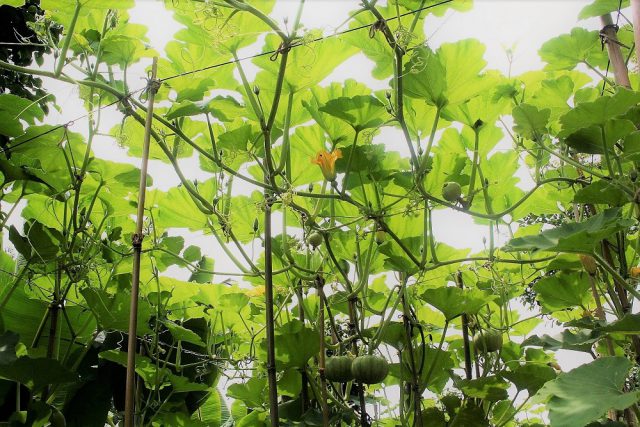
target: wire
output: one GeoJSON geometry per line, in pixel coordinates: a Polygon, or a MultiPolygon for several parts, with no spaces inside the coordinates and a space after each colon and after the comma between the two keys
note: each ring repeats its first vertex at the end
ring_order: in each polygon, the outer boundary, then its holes
{"type": "MultiPolygon", "coordinates": [[[[248,60],[264,56],[277,54],[281,49],[277,49],[263,52],[253,55],[235,59],[207,66],[194,70],[181,73],[160,79],[160,81],[166,81],[177,78],[198,73],[204,71],[248,60]]],[[[320,37],[303,42],[297,42],[288,47],[291,49],[308,44],[317,42],[367,28],[369,28],[378,22],[374,22],[374,23],[363,25],[325,36],[320,37]]],[[[451,2],[454,0],[443,0],[441,2],[410,11],[404,13],[384,20],[386,22],[388,22],[429,9],[434,8],[451,2]]]]}
{"type": "MultiPolygon", "coordinates": [[[[107,104],[101,106],[65,123],[57,125],[50,129],[42,133],[10,146],[0,149],[0,155],[18,147],[62,128],[67,128],[77,121],[87,117],[96,112],[114,105],[122,101],[122,98],[107,104]]],[[[181,73],[167,77],[158,80],[162,82],[216,68],[268,55],[273,55],[279,53],[279,49],[260,53],[215,64],[198,69],[181,73]]],[[[321,41],[370,27],[377,23],[372,23],[356,27],[325,36],[320,37],[304,42],[300,42],[292,44],[289,49],[321,41]]],[[[397,19],[452,2],[454,0],[443,0],[441,2],[410,11],[404,13],[384,20],[386,23],[397,19]]],[[[132,95],[145,89],[145,87],[129,93],[123,98],[127,98],[132,95]]]]}
{"type": "Polygon", "coordinates": [[[75,122],[85,118],[101,110],[112,106],[135,94],[144,90],[148,87],[146,86],[144,87],[133,91],[126,95],[122,98],[96,108],[84,114],[66,122],[66,123],[56,125],[53,127],[37,135],[31,137],[23,141],[21,141],[13,145],[4,147],[0,150],[0,154],[5,153],[34,140],[53,132],[59,129],[65,128],[65,129],[73,125],[75,122]]]}

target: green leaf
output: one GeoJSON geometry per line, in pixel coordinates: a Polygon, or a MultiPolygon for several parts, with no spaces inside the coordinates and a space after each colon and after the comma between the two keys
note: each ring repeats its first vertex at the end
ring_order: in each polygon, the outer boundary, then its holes
{"type": "Polygon", "coordinates": [[[536,402],[546,402],[552,426],[575,427],[582,427],[604,415],[608,409],[622,410],[635,403],[640,396],[639,392],[624,393],[622,389],[632,362],[623,357],[602,357],[590,363],[561,374],[555,379],[545,384],[539,391],[535,398],[536,402]]]}
{"type": "Polygon", "coordinates": [[[626,314],[620,319],[615,321],[608,324],[604,326],[597,328],[598,331],[614,333],[636,334],[640,333],[640,314],[626,314]]]}
{"type": "Polygon", "coordinates": [[[522,103],[518,105],[513,109],[512,114],[515,123],[514,128],[515,131],[524,137],[534,141],[539,141],[541,137],[547,133],[547,126],[551,111],[548,109],[543,109],[541,110],[534,106],[522,103]]]}
{"type": "Polygon", "coordinates": [[[568,135],[564,140],[565,143],[579,153],[598,154],[603,154],[605,145],[609,153],[611,153],[615,144],[624,139],[637,129],[632,121],[624,119],[609,119],[603,126],[595,125],[580,129],[568,135]],[[603,127],[604,129],[604,140],[607,144],[603,143],[603,127]]]}
{"type": "Polygon", "coordinates": [[[630,202],[628,195],[617,186],[605,180],[599,180],[579,189],[574,196],[573,203],[590,204],[596,205],[599,204],[620,207],[630,202]]]}
{"type": "Polygon", "coordinates": [[[467,314],[471,315],[475,314],[488,303],[497,298],[497,296],[493,295],[489,292],[476,289],[461,289],[454,286],[443,287],[428,289],[422,293],[422,298],[445,315],[445,318],[449,321],[462,314],[467,314]]]}
{"type": "Polygon", "coordinates": [[[24,5],[26,1],[27,0],[0,0],[0,5],[6,5],[14,7],[20,7],[24,5]]]}
{"type": "Polygon", "coordinates": [[[495,376],[489,376],[470,380],[462,380],[459,384],[460,389],[469,397],[486,400],[491,402],[495,402],[509,398],[508,397],[508,391],[509,383],[495,376]]]}
{"type": "Polygon", "coordinates": [[[551,350],[555,351],[560,349],[577,351],[590,353],[594,344],[598,341],[599,337],[595,334],[584,331],[573,332],[569,330],[565,330],[560,335],[553,337],[546,334],[541,337],[534,335],[529,337],[522,342],[521,346],[539,346],[547,350],[551,350]]]}
{"type": "Polygon", "coordinates": [[[593,216],[581,223],[568,223],[552,229],[543,231],[538,235],[527,236],[511,239],[502,250],[509,251],[539,251],[562,252],[590,253],[601,240],[616,232],[623,230],[632,225],[633,221],[621,218],[621,212],[619,208],[612,208],[593,216]]]}
{"type": "MultiPolygon", "coordinates": [[[[130,299],[130,294],[123,292],[119,292],[115,295],[111,295],[102,289],[90,287],[85,287],[80,291],[91,311],[95,316],[100,328],[109,330],[128,331],[129,323],[130,299]]],[[[147,301],[143,299],[139,302],[137,321],[137,334],[140,336],[152,332],[148,325],[148,320],[153,312],[151,307],[147,301]]]]}
{"type": "Polygon", "coordinates": [[[587,275],[581,272],[576,272],[572,273],[558,273],[552,276],[545,277],[534,284],[533,289],[536,294],[536,298],[546,312],[553,312],[570,308],[579,307],[586,309],[589,303],[592,299],[590,283],[587,275]]]}
{"type": "Polygon", "coordinates": [[[206,400],[192,416],[192,418],[197,418],[208,424],[206,426],[215,427],[225,425],[231,417],[229,410],[220,391],[218,389],[214,389],[208,396],[206,400]]]}
{"type": "Polygon", "coordinates": [[[539,54],[542,60],[547,63],[545,70],[571,70],[581,63],[586,62],[593,66],[606,66],[607,60],[606,52],[602,52],[600,39],[598,31],[589,31],[583,28],[573,28],[570,34],[564,34],[550,40],[543,44],[539,51],[539,54]]]}
{"type": "Polygon", "coordinates": [[[373,96],[360,95],[349,98],[343,97],[329,100],[325,105],[319,108],[319,111],[329,114],[346,122],[359,132],[365,129],[378,127],[385,123],[390,117],[386,110],[382,102],[373,96]]]}
{"type": "MultiPolygon", "coordinates": [[[[135,372],[143,379],[145,386],[151,390],[159,390],[169,385],[171,375],[168,369],[160,367],[156,367],[156,364],[150,359],[140,355],[135,355],[135,372]]],[[[126,352],[115,350],[108,350],[100,353],[98,357],[116,363],[124,367],[127,367],[127,360],[128,356],[126,352]]],[[[181,381],[178,385],[184,385],[181,381]]]]}
{"type": "Polygon", "coordinates": [[[267,384],[266,377],[258,377],[254,376],[244,383],[234,384],[230,385],[227,390],[227,395],[232,398],[244,401],[249,408],[259,407],[268,399],[265,392],[266,384],[267,384]]]}
{"type": "Polygon", "coordinates": [[[175,323],[168,321],[164,321],[163,323],[167,328],[171,334],[174,340],[179,341],[183,341],[197,345],[205,348],[205,344],[200,337],[200,336],[191,330],[184,327],[175,323]]]}
{"type": "Polygon", "coordinates": [[[232,97],[228,96],[217,96],[209,100],[199,101],[194,101],[186,99],[178,103],[174,103],[164,117],[168,120],[173,120],[177,118],[196,115],[209,113],[214,117],[223,122],[229,122],[240,116],[244,113],[244,107],[232,97]]]}
{"type": "Polygon", "coordinates": [[[414,50],[404,69],[404,88],[405,94],[411,97],[423,99],[429,104],[442,108],[446,106],[461,103],[477,95],[488,87],[491,82],[480,75],[487,62],[483,59],[485,48],[478,40],[468,39],[452,43],[443,43],[435,53],[427,47],[419,47],[414,50]]]}
{"type": "Polygon", "coordinates": [[[530,396],[532,396],[547,382],[556,378],[555,370],[549,366],[531,363],[520,365],[513,367],[508,371],[504,371],[500,373],[501,376],[515,384],[518,390],[527,390],[530,396]]]}
{"type": "Polygon", "coordinates": [[[19,382],[23,384],[35,393],[42,391],[46,386],[72,382],[78,379],[77,375],[63,366],[56,359],[42,358],[32,358],[25,356],[19,358],[8,364],[0,364],[0,377],[19,382]]]}
{"type": "MultiPolygon", "coordinates": [[[[347,43],[341,38],[334,37],[324,39],[305,46],[294,48],[289,51],[284,81],[286,92],[300,92],[317,85],[330,75],[335,68],[357,52],[355,48],[347,43]]],[[[261,56],[252,61],[267,72],[257,74],[256,83],[262,90],[266,89],[270,90],[275,83],[281,61],[272,61],[269,56],[261,56]]],[[[270,34],[266,36],[264,51],[270,51],[277,50],[282,40],[275,34],[270,34]]],[[[310,31],[307,36],[311,39],[317,38],[322,33],[310,31]]]]}
{"type": "Polygon", "coordinates": [[[562,130],[559,135],[562,137],[566,137],[581,129],[588,128],[595,125],[600,126],[604,126],[609,120],[625,113],[632,107],[640,103],[640,93],[619,87],[615,94],[608,96],[602,96],[591,102],[582,102],[559,118],[562,125],[562,130]]]}
{"type": "Polygon", "coordinates": [[[616,11],[620,8],[625,8],[629,6],[629,0],[595,0],[590,4],[584,7],[579,13],[578,18],[582,20],[593,17],[597,17],[616,11]]]}
{"type": "MultiPolygon", "coordinates": [[[[316,331],[306,326],[298,320],[293,320],[275,329],[275,336],[276,368],[281,371],[290,368],[303,368],[307,363],[309,359],[318,353],[320,337],[316,331]]],[[[266,340],[262,340],[260,347],[261,352],[263,355],[263,360],[266,360],[266,340]]]]}

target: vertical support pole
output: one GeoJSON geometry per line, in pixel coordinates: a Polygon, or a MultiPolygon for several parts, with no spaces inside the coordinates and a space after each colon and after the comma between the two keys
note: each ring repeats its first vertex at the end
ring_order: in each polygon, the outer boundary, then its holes
{"type": "Polygon", "coordinates": [[[627,67],[617,38],[617,27],[614,23],[610,14],[604,14],[600,18],[603,27],[600,33],[606,45],[610,62],[613,69],[614,77],[617,84],[627,88],[631,87],[629,79],[627,67]]]}
{"type": "Polygon", "coordinates": [[[634,35],[635,49],[637,58],[640,58],[640,0],[632,0],[630,1],[634,35]]]}
{"type": "Polygon", "coordinates": [[[143,144],[142,162],[141,166],[136,221],[136,231],[132,238],[133,254],[133,264],[131,296],[128,337],[125,406],[125,427],[135,427],[135,357],[137,350],[137,319],[140,275],[140,264],[143,233],[144,212],[149,151],[155,95],[161,83],[156,79],[157,69],[157,57],[153,57],[151,76],[147,88],[148,101],[143,144]]]}
{"type": "MultiPolygon", "coordinates": [[[[265,241],[264,245],[265,253],[265,305],[267,352],[267,373],[269,393],[270,423],[272,427],[279,427],[278,401],[276,371],[275,348],[275,341],[273,299],[273,274],[272,251],[272,194],[269,190],[265,190],[265,213],[264,217],[265,223],[265,241]]],[[[269,177],[265,177],[265,183],[270,184],[269,177]]]]}
{"type": "Polygon", "coordinates": [[[319,312],[318,319],[320,334],[319,372],[321,384],[321,406],[323,422],[323,427],[329,427],[329,413],[327,403],[327,383],[325,375],[326,358],[325,339],[325,329],[324,302],[325,298],[323,289],[325,280],[319,273],[316,277],[316,286],[319,298],[319,312]]]}
{"type": "MultiPolygon", "coordinates": [[[[465,368],[466,379],[472,379],[472,373],[471,352],[470,350],[468,325],[469,323],[467,314],[463,312],[462,317],[462,324],[463,344],[464,348],[465,368]]],[[[459,270],[456,274],[456,283],[460,289],[464,289],[464,286],[462,278],[462,274],[459,270]]]]}

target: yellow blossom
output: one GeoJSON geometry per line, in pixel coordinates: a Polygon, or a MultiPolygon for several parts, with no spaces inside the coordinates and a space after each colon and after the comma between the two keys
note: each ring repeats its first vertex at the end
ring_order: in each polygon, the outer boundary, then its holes
{"type": "Polygon", "coordinates": [[[640,267],[632,267],[630,270],[630,274],[632,278],[636,278],[640,277],[640,267]]]}
{"type": "Polygon", "coordinates": [[[340,149],[336,149],[335,151],[329,152],[325,150],[318,152],[315,159],[312,159],[311,162],[320,166],[323,175],[326,180],[332,182],[336,179],[335,163],[338,158],[342,158],[342,154],[340,149]]]}
{"type": "Polygon", "coordinates": [[[266,288],[262,285],[258,285],[251,289],[249,289],[245,291],[246,295],[250,296],[251,297],[255,297],[259,296],[264,295],[265,289],[266,288]]]}

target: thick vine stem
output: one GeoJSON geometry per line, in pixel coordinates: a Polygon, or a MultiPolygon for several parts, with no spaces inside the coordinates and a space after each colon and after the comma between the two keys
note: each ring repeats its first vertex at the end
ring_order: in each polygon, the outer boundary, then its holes
{"type": "Polygon", "coordinates": [[[76,0],[73,14],[69,25],[67,28],[67,32],[63,41],[63,45],[58,57],[58,61],[55,68],[54,75],[58,78],[61,74],[66,61],[66,57],[73,35],[82,5],[80,1],[76,0]]]}

